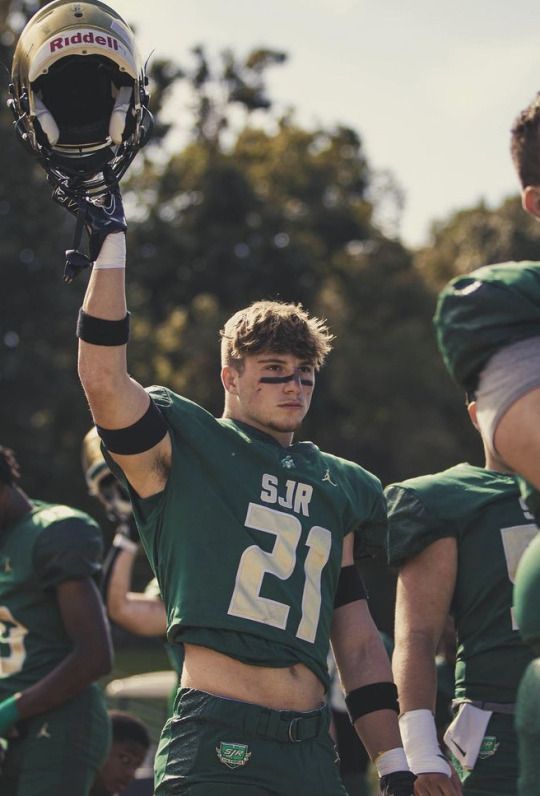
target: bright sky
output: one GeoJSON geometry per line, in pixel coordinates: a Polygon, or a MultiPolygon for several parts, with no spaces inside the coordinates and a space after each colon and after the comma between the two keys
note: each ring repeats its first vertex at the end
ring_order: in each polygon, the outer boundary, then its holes
{"type": "Polygon", "coordinates": [[[152,51],[188,64],[190,47],[202,43],[212,55],[229,46],[240,56],[259,45],[284,50],[289,54],[288,64],[268,70],[269,93],[278,109],[295,106],[298,120],[306,126],[344,124],[360,132],[371,167],[390,170],[407,195],[400,234],[408,245],[427,243],[430,222],[484,199],[492,206],[519,189],[508,155],[509,129],[518,111],[540,90],[540,6],[536,0],[402,0],[149,0],[108,0],[126,19],[136,25],[142,57],[152,51]]]}

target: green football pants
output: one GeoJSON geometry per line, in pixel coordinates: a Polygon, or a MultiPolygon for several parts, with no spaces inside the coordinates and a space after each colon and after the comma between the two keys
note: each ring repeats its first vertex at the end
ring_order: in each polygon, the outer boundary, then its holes
{"type": "Polygon", "coordinates": [[[0,796],[87,796],[94,782],[99,767],[107,755],[110,743],[110,724],[102,695],[97,686],[92,686],[58,708],[17,723],[18,738],[8,740],[8,748],[0,777],[0,796]]]}
{"type": "Polygon", "coordinates": [[[155,796],[178,794],[185,796],[347,796],[339,775],[339,759],[328,733],[329,715],[327,707],[308,713],[272,710],[255,705],[222,698],[191,689],[180,689],[174,712],[165,725],[156,757],[155,796]]]}
{"type": "Polygon", "coordinates": [[[518,761],[517,738],[514,728],[514,716],[510,715],[494,713],[491,717],[487,727],[476,764],[472,771],[463,771],[454,757],[452,761],[459,775],[462,785],[464,796],[517,796],[518,761]]]}

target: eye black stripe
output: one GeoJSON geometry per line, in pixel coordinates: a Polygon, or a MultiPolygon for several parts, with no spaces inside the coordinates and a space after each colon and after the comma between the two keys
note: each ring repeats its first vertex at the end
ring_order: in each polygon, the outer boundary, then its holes
{"type": "MultiPolygon", "coordinates": [[[[288,376],[262,377],[259,379],[260,383],[274,384],[287,383],[296,380],[296,374],[291,374],[288,376]]],[[[304,379],[300,378],[300,383],[305,386],[313,386],[313,380],[305,378],[304,379]]]]}

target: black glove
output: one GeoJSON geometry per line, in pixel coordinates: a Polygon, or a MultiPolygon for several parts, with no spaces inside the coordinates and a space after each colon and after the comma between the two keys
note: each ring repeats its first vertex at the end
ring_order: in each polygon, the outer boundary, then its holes
{"type": "Polygon", "coordinates": [[[92,200],[86,197],[75,197],[68,194],[59,187],[55,188],[52,195],[54,201],[76,217],[77,223],[73,248],[66,251],[66,265],[64,276],[65,282],[71,282],[78,273],[97,259],[105,238],[111,233],[127,231],[127,224],[119,188],[117,184],[110,188],[109,192],[102,197],[92,200]],[[78,250],[83,227],[86,229],[89,239],[89,258],[78,250]]]}
{"type": "Polygon", "coordinates": [[[411,771],[395,771],[380,778],[379,783],[381,796],[413,796],[414,792],[414,782],[416,777],[411,771]]]}

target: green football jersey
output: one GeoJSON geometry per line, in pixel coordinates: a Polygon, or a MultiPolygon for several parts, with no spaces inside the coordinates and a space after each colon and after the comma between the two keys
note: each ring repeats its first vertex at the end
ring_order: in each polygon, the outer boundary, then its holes
{"type": "Polygon", "coordinates": [[[434,321],[439,347],[448,370],[458,384],[468,391],[476,389],[480,373],[492,355],[505,346],[540,334],[540,262],[511,262],[486,266],[452,279],[439,295],[434,321]]]}
{"type": "MultiPolygon", "coordinates": [[[[180,677],[183,665],[183,649],[180,643],[175,644],[165,643],[165,650],[172,666],[175,671],[180,677]]],[[[154,600],[159,600],[163,602],[160,589],[157,578],[153,577],[147,584],[144,591],[144,595],[154,600]]]]}
{"type": "Polygon", "coordinates": [[[101,568],[102,542],[99,527],[88,515],[68,507],[33,501],[33,509],[14,524],[0,533],[0,701],[40,680],[61,662],[72,651],[72,644],[65,631],[56,598],[55,587],[67,580],[98,576],[101,568]]]}
{"type": "Polygon", "coordinates": [[[369,552],[372,540],[386,521],[384,500],[379,480],[358,465],[323,452],[307,441],[284,448],[269,435],[231,419],[217,419],[194,403],[163,388],[153,387],[149,392],[164,414],[172,436],[172,468],[164,492],[143,501],[131,490],[135,516],[143,544],[158,581],[167,612],[169,640],[202,644],[251,664],[279,667],[302,661],[327,685],[326,663],[334,597],[341,566],[343,537],[355,531],[358,554],[369,552]]]}
{"type": "Polygon", "coordinates": [[[388,506],[388,556],[390,564],[399,565],[440,538],[455,537],[458,548],[458,571],[451,608],[457,630],[456,697],[495,702],[513,702],[520,678],[532,655],[520,638],[513,610],[512,587],[519,559],[538,530],[520,496],[517,480],[512,476],[463,463],[437,474],[418,477],[388,487],[386,491],[388,506]]]}
{"type": "Polygon", "coordinates": [[[540,537],[537,537],[529,547],[521,560],[517,571],[514,590],[514,601],[517,621],[519,625],[521,635],[525,642],[530,645],[536,655],[540,655],[540,614],[539,610],[540,602],[540,537]]]}

